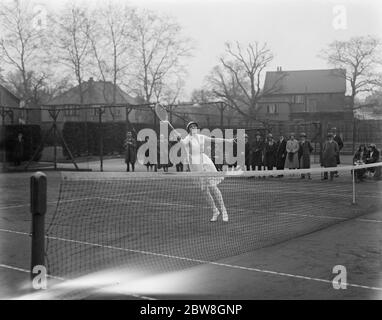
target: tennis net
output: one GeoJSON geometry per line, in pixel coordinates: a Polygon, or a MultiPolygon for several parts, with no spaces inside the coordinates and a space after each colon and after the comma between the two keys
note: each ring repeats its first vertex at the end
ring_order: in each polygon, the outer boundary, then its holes
{"type": "Polygon", "coordinates": [[[371,165],[297,170],[201,173],[79,173],[63,172],[58,203],[54,214],[47,219],[46,254],[49,275],[69,278],[115,267],[120,267],[159,272],[172,271],[237,255],[292,239],[371,212],[381,206],[381,188],[380,173],[382,163],[371,165]],[[210,222],[213,213],[206,198],[206,186],[213,182],[217,182],[228,213],[229,221],[224,223],[220,214],[216,222],[210,222]],[[330,179],[337,170],[339,177],[330,179]],[[361,184],[357,182],[360,177],[365,178],[361,184]],[[329,179],[323,180],[326,171],[329,179]]]}

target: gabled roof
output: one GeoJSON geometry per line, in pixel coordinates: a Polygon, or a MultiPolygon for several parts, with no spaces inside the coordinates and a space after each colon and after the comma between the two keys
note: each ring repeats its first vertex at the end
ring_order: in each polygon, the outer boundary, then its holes
{"type": "Polygon", "coordinates": [[[329,69],[325,70],[310,70],[288,71],[277,71],[267,72],[264,87],[264,92],[266,95],[270,92],[269,94],[294,94],[317,93],[345,93],[346,87],[345,70],[341,69],[329,69]]]}
{"type": "Polygon", "coordinates": [[[0,83],[0,90],[2,90],[6,92],[16,100],[20,101],[21,99],[18,97],[8,89],[2,85],[0,83]]]}
{"type": "MultiPolygon", "coordinates": [[[[82,86],[83,98],[83,104],[110,104],[113,100],[113,83],[106,81],[94,81],[91,77],[88,82],[83,82],[82,86]]],[[[79,86],[77,86],[72,88],[50,101],[48,105],[80,104],[80,93],[79,86]]],[[[114,103],[117,104],[128,104],[135,105],[139,104],[137,101],[122,90],[116,85],[116,97],[114,103]]]]}

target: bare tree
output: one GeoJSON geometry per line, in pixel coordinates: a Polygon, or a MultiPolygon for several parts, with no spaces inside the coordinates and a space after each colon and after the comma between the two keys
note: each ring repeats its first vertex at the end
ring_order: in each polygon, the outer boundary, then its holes
{"type": "Polygon", "coordinates": [[[210,90],[202,89],[196,89],[192,91],[190,101],[196,103],[202,103],[200,104],[216,101],[216,97],[214,93],[210,90]]]}
{"type": "Polygon", "coordinates": [[[225,55],[220,58],[220,64],[214,67],[207,79],[209,86],[216,97],[221,99],[240,114],[251,119],[257,120],[258,102],[263,95],[277,91],[279,82],[285,74],[280,74],[280,78],[275,81],[275,83],[264,92],[261,88],[262,75],[265,69],[273,59],[273,54],[267,46],[267,44],[260,44],[256,42],[245,47],[237,42],[234,44],[230,43],[226,43],[225,48],[225,55]]]}
{"type": "Polygon", "coordinates": [[[52,39],[52,45],[56,50],[57,62],[70,71],[78,85],[81,105],[84,101],[83,94],[83,85],[85,74],[89,72],[89,60],[91,49],[91,44],[88,36],[91,28],[91,23],[86,9],[73,2],[74,3],[68,3],[63,12],[57,15],[52,18],[52,26],[54,26],[54,36],[52,39]]]}
{"type": "Polygon", "coordinates": [[[180,84],[175,80],[185,72],[183,63],[183,59],[190,56],[191,50],[191,44],[190,39],[183,37],[181,33],[181,27],[169,17],[162,17],[148,11],[137,12],[133,14],[134,32],[132,33],[134,44],[133,56],[134,58],[134,68],[131,85],[136,94],[144,97],[146,102],[153,102],[154,97],[157,100],[161,98],[161,94],[164,93],[163,86],[167,86],[171,83],[180,84]]]}
{"type": "Polygon", "coordinates": [[[33,10],[33,4],[29,1],[16,0],[2,3],[0,10],[1,35],[0,38],[0,60],[9,67],[8,72],[7,81],[19,97],[25,101],[27,106],[35,105],[39,102],[38,91],[43,85],[48,75],[48,61],[45,48],[46,39],[44,30],[35,27],[34,22],[36,14],[33,10]]]}
{"type": "Polygon", "coordinates": [[[129,56],[131,52],[131,39],[132,25],[131,18],[133,13],[133,9],[125,5],[119,5],[111,2],[107,2],[106,6],[99,7],[92,13],[92,27],[88,34],[96,64],[101,78],[102,78],[105,87],[107,81],[113,82],[113,92],[112,97],[107,97],[104,88],[104,98],[111,103],[115,103],[116,97],[116,91],[117,85],[123,81],[127,73],[128,68],[131,63],[129,56]]]}
{"type": "Polygon", "coordinates": [[[346,74],[341,74],[338,76],[344,76],[349,83],[351,90],[351,107],[354,108],[356,95],[362,92],[369,92],[374,90],[376,86],[380,86],[382,82],[381,79],[381,75],[377,73],[378,65],[380,62],[379,50],[381,43],[379,39],[369,36],[365,37],[354,37],[347,41],[334,41],[325,49],[320,53],[320,57],[326,60],[333,67],[345,70],[346,74]]]}

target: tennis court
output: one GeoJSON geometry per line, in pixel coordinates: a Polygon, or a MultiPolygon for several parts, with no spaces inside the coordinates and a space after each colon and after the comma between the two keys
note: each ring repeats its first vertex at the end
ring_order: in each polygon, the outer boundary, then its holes
{"type": "MultiPolygon", "coordinates": [[[[229,176],[219,185],[230,215],[228,224],[221,221],[209,223],[210,214],[197,183],[192,183],[196,178],[173,174],[78,173],[74,174],[48,171],[47,250],[48,270],[53,277],[49,290],[45,291],[41,298],[102,298],[129,299],[142,298],[165,299],[343,299],[348,298],[371,299],[381,298],[382,286],[381,273],[382,216],[381,209],[381,181],[370,179],[356,186],[357,205],[352,205],[351,173],[343,171],[334,182],[321,181],[320,176],[312,176],[313,180],[301,179],[299,175],[272,178],[229,176]],[[335,275],[332,271],[335,264],[347,267],[347,290],[333,290],[332,281],[335,275]],[[65,283],[59,279],[72,279],[65,283]]],[[[2,298],[15,297],[35,297],[26,288],[29,280],[30,252],[29,173],[2,174],[2,187],[0,234],[2,247],[0,253],[2,298]]]]}

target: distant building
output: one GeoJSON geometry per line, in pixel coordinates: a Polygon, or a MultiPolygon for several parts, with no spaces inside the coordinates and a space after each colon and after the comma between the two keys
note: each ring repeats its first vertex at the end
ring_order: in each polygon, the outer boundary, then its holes
{"type": "Polygon", "coordinates": [[[0,107],[6,108],[3,110],[8,112],[1,115],[4,117],[4,124],[17,123],[18,123],[20,118],[22,122],[23,115],[21,110],[8,110],[7,108],[11,107],[12,108],[19,108],[20,104],[20,99],[10,91],[6,88],[0,84],[0,107]]]}
{"type": "MultiPolygon", "coordinates": [[[[94,81],[92,77],[87,81],[82,83],[82,100],[81,102],[80,87],[78,86],[74,87],[65,92],[49,102],[47,106],[67,109],[60,112],[57,121],[61,122],[70,121],[98,121],[99,117],[98,110],[98,106],[111,106],[116,105],[119,107],[105,108],[105,112],[102,117],[102,121],[126,121],[126,106],[131,105],[131,106],[140,104],[116,85],[114,97],[114,86],[112,82],[94,81]],[[86,110],[80,110],[81,106],[86,108],[86,110]]],[[[52,119],[48,112],[44,110],[42,113],[42,122],[51,122],[52,119]]],[[[129,119],[137,120],[137,116],[133,110],[129,115],[129,119]]]]}
{"type": "Polygon", "coordinates": [[[345,96],[346,88],[345,70],[339,69],[315,70],[283,71],[279,67],[277,71],[267,72],[263,89],[264,95],[259,102],[258,117],[273,120],[280,120],[313,119],[318,120],[329,117],[348,116],[352,114],[347,107],[347,104],[345,96]]]}

